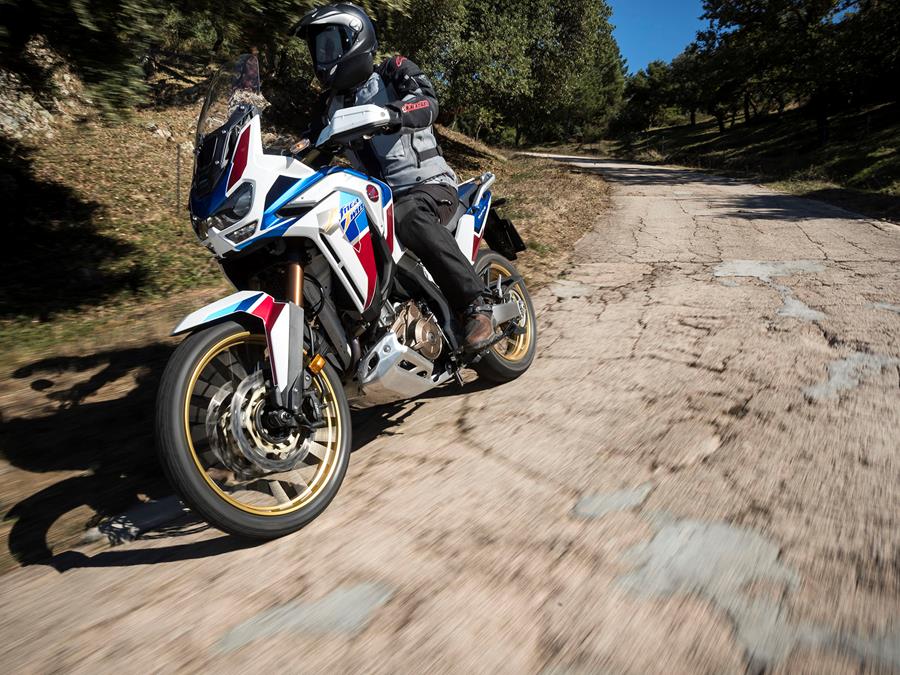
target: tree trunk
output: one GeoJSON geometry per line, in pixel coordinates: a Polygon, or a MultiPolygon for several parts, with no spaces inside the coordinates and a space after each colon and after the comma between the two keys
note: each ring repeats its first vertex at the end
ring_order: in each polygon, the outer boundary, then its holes
{"type": "Polygon", "coordinates": [[[690,123],[691,127],[695,127],[697,122],[696,117],[696,109],[691,108],[690,113],[690,123]]]}
{"type": "Polygon", "coordinates": [[[733,128],[735,124],[737,112],[736,109],[732,109],[731,112],[730,128],[733,128]]]}
{"type": "Polygon", "coordinates": [[[829,138],[829,121],[827,111],[824,106],[817,107],[816,116],[816,122],[819,146],[823,146],[827,145],[829,138]]]}
{"type": "Polygon", "coordinates": [[[720,133],[725,133],[726,129],[725,123],[726,115],[724,110],[716,110],[715,116],[720,133]]]}
{"type": "Polygon", "coordinates": [[[749,91],[744,91],[743,104],[744,120],[745,124],[749,124],[750,120],[750,96],[749,91]]]}
{"type": "Polygon", "coordinates": [[[213,53],[218,54],[222,47],[224,40],[224,32],[222,28],[217,24],[213,26],[215,32],[216,38],[214,44],[212,48],[213,53]]]}
{"type": "Polygon", "coordinates": [[[819,147],[827,145],[829,137],[828,103],[825,96],[817,92],[811,98],[809,105],[812,107],[815,117],[819,147]]]}
{"type": "Polygon", "coordinates": [[[518,147],[520,146],[521,134],[521,127],[517,122],[515,130],[515,146],[518,147]]]}

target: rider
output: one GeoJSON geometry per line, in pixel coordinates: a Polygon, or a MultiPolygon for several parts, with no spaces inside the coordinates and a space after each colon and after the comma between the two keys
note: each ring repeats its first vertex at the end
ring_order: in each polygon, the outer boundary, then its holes
{"type": "Polygon", "coordinates": [[[385,133],[373,137],[345,154],[355,169],[385,181],[394,190],[396,228],[399,239],[423,262],[451,305],[465,320],[465,347],[475,351],[489,344],[495,335],[489,309],[481,297],[485,286],[445,226],[456,212],[459,204],[456,176],[443,157],[432,127],[438,116],[438,105],[433,85],[414,63],[402,56],[389,57],[375,69],[374,58],[378,46],[373,23],[361,8],[348,1],[321,6],[305,14],[294,33],[307,41],[317,78],[325,90],[321,103],[321,112],[310,134],[316,134],[339,109],[356,105],[375,104],[388,109],[392,121],[385,133]]]}

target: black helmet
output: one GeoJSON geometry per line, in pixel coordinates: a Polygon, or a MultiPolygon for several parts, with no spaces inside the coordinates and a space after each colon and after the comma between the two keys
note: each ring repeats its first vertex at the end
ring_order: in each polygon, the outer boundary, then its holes
{"type": "Polygon", "coordinates": [[[294,28],[293,34],[307,41],[318,81],[326,88],[345,92],[360,85],[374,72],[374,56],[378,46],[374,27],[370,19],[360,7],[348,2],[342,2],[322,6],[307,13],[294,28]]]}

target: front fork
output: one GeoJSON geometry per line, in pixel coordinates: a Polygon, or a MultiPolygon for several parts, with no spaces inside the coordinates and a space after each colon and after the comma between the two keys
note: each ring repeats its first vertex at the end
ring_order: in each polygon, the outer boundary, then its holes
{"type": "Polygon", "coordinates": [[[285,298],[302,309],[303,307],[303,294],[304,272],[299,251],[295,250],[291,252],[287,268],[285,298]]]}
{"type": "Polygon", "coordinates": [[[289,328],[291,332],[290,341],[290,351],[287,376],[287,387],[273,387],[274,402],[277,408],[288,411],[296,417],[300,415],[303,401],[306,375],[304,365],[304,326],[303,293],[304,271],[300,249],[290,249],[287,266],[285,294],[287,309],[290,313],[289,328]]]}

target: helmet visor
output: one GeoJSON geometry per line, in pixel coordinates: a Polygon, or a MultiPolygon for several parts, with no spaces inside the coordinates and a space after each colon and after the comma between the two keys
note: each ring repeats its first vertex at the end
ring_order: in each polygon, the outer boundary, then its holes
{"type": "Polygon", "coordinates": [[[333,26],[328,26],[317,32],[314,37],[312,46],[312,55],[316,66],[327,66],[337,63],[352,45],[349,34],[343,27],[333,26]]]}

